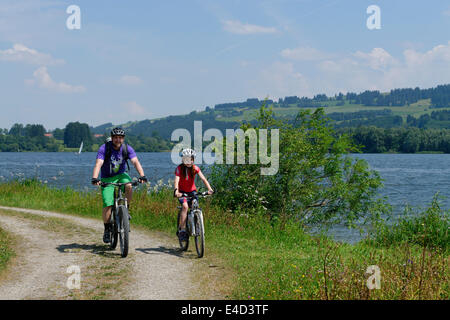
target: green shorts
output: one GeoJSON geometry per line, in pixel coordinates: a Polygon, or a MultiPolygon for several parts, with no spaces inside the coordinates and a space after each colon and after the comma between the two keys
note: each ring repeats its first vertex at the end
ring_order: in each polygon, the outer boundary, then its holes
{"type": "MultiPolygon", "coordinates": [[[[104,187],[102,187],[102,190],[103,208],[114,205],[114,191],[115,187],[111,185],[104,187]]],[[[132,182],[132,180],[130,176],[126,173],[122,173],[122,174],[107,178],[102,178],[101,180],[102,182],[113,183],[121,183],[132,182]]]]}

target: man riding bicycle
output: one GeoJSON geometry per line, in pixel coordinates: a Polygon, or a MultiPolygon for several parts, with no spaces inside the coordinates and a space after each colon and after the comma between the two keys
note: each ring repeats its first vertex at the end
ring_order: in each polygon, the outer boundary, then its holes
{"type": "MultiPolygon", "coordinates": [[[[92,185],[100,185],[101,182],[112,183],[130,183],[125,186],[125,195],[129,206],[132,199],[132,191],[131,178],[126,172],[126,165],[129,170],[128,163],[128,158],[136,169],[140,176],[139,183],[147,182],[143,169],[132,147],[124,143],[125,133],[123,129],[118,127],[111,130],[111,140],[100,146],[98,151],[95,165],[92,176],[92,185]],[[101,171],[101,181],[98,177],[101,171]]],[[[114,186],[110,185],[102,188],[103,209],[102,214],[104,225],[103,243],[107,243],[111,242],[110,233],[112,226],[110,222],[111,214],[111,209],[114,204],[114,186]]]]}

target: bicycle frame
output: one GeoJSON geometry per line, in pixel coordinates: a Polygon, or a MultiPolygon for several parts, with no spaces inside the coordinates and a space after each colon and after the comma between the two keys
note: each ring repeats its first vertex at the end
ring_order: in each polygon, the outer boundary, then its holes
{"type": "MultiPolygon", "coordinates": [[[[202,258],[204,254],[205,246],[205,235],[204,222],[202,210],[199,206],[199,203],[197,197],[205,197],[209,196],[208,192],[203,192],[193,196],[188,196],[187,194],[183,193],[181,197],[189,201],[190,199],[191,204],[187,211],[186,228],[187,234],[187,238],[183,239],[179,238],[180,247],[182,251],[186,251],[189,246],[189,237],[194,237],[195,241],[195,245],[198,257],[198,258],[202,258]]],[[[182,209],[184,207],[177,207],[181,209],[178,214],[178,219],[177,228],[181,227],[180,226],[180,220],[182,209]]]]}
{"type": "Polygon", "coordinates": [[[129,223],[130,216],[128,210],[128,204],[127,199],[124,195],[122,189],[123,186],[130,184],[137,187],[138,183],[136,180],[132,182],[122,183],[101,183],[101,186],[104,187],[110,185],[114,186],[114,204],[111,211],[110,223],[111,223],[113,228],[111,231],[111,248],[115,249],[117,242],[117,237],[120,237],[120,243],[121,253],[122,257],[126,257],[128,253],[129,237],[130,228],[129,223]]]}
{"type": "Polygon", "coordinates": [[[114,207],[117,208],[118,206],[123,204],[128,207],[128,202],[127,204],[128,199],[127,198],[123,196],[122,188],[120,187],[116,187],[114,191],[114,207]],[[124,203],[120,203],[120,202],[124,201],[124,203]]]}
{"type": "MultiPolygon", "coordinates": [[[[197,236],[195,228],[194,218],[195,212],[202,215],[203,216],[201,208],[199,206],[198,199],[195,197],[191,196],[191,197],[186,195],[185,193],[181,198],[185,198],[188,200],[192,199],[192,203],[187,212],[186,227],[190,236],[197,236]]],[[[210,195],[206,192],[204,192],[202,193],[197,194],[197,197],[201,197],[204,198],[210,195]]],[[[182,208],[181,206],[180,208],[180,212],[181,212],[182,208]]],[[[202,218],[202,222],[203,224],[203,220],[202,218]]]]}

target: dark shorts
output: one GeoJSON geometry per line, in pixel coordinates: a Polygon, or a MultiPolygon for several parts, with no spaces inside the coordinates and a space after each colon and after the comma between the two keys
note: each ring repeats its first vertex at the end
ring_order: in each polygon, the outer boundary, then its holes
{"type": "MultiPolygon", "coordinates": [[[[181,197],[178,199],[181,205],[183,205],[184,202],[188,202],[188,206],[191,207],[192,203],[192,199],[188,200],[184,197],[181,197]]],[[[191,192],[178,191],[181,193],[184,193],[188,195],[189,196],[195,196],[195,199],[199,199],[197,197],[197,191],[195,190],[191,192]]]]}

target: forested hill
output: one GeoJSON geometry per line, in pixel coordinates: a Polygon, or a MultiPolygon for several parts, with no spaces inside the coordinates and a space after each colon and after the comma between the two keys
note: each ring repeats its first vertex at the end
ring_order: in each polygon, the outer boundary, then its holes
{"type": "MultiPolygon", "coordinates": [[[[327,115],[332,119],[335,126],[339,128],[365,126],[374,126],[382,128],[388,128],[408,126],[423,128],[450,128],[448,113],[450,109],[450,83],[427,89],[414,88],[394,89],[386,93],[378,91],[366,91],[359,93],[339,93],[331,97],[322,94],[318,94],[311,98],[306,97],[290,96],[275,101],[268,99],[264,101],[254,98],[241,102],[216,104],[213,108],[206,106],[203,111],[194,111],[185,115],[175,115],[153,120],[145,120],[121,124],[130,134],[150,137],[158,135],[165,139],[169,139],[172,132],[178,128],[185,128],[192,132],[194,120],[202,121],[202,129],[216,128],[222,130],[236,128],[243,122],[253,122],[261,105],[265,103],[267,107],[272,107],[276,116],[280,118],[293,118],[301,109],[314,109],[323,106],[327,115]]],[[[109,123],[91,129],[92,133],[101,134],[108,132],[114,125],[109,123]]]]}
{"type": "Polygon", "coordinates": [[[240,102],[218,104],[213,107],[206,106],[203,111],[194,111],[185,115],[174,115],[158,119],[136,121],[123,124],[117,123],[106,123],[94,128],[85,123],[71,122],[63,128],[47,131],[42,124],[15,124],[9,129],[0,129],[0,152],[33,151],[66,151],[77,152],[83,141],[85,151],[96,151],[105,140],[112,127],[120,125],[126,129],[128,141],[140,152],[169,151],[175,142],[170,141],[173,130],[184,128],[193,133],[194,121],[201,121],[202,133],[208,129],[215,128],[225,133],[225,129],[236,129],[244,122],[254,123],[261,105],[272,107],[275,117],[291,121],[302,110],[322,107],[333,126],[341,133],[349,133],[357,144],[364,145],[363,152],[443,152],[450,153],[450,83],[427,89],[411,88],[392,90],[386,93],[375,91],[366,91],[359,93],[339,93],[329,97],[324,94],[318,94],[311,98],[292,96],[281,98],[276,101],[253,98],[240,102]]]}

